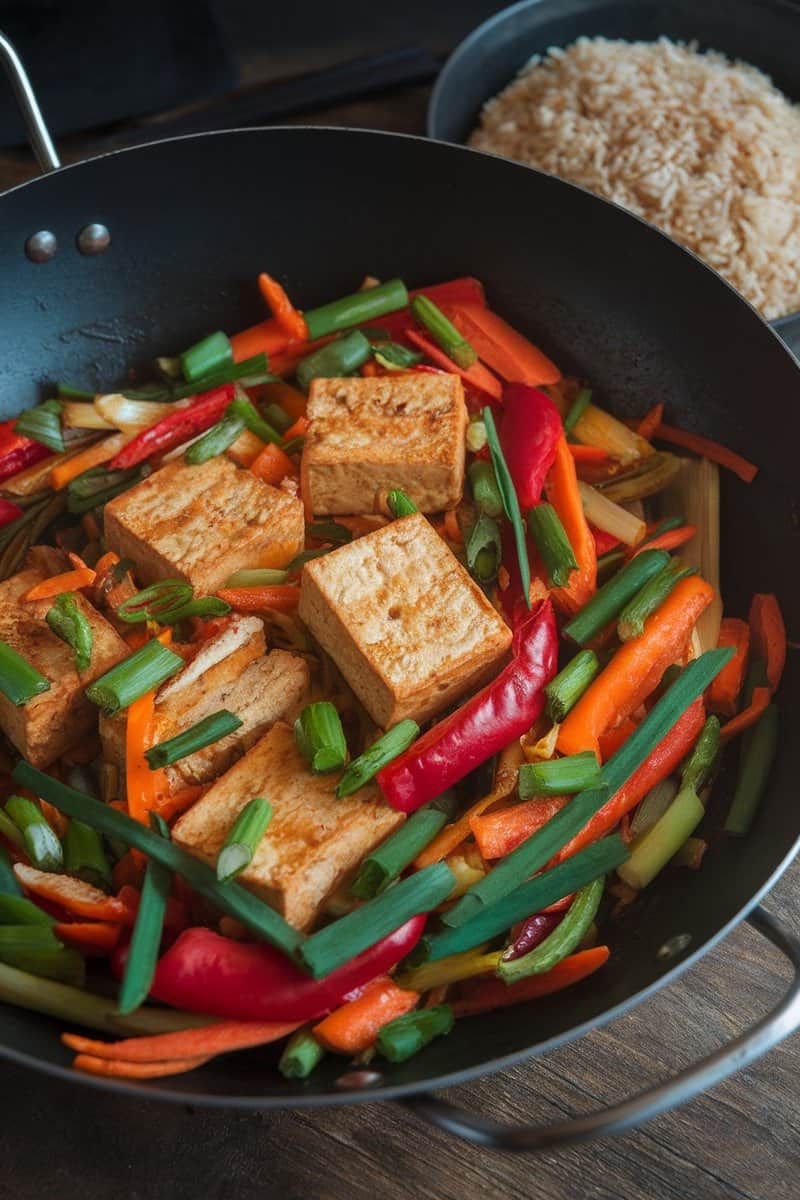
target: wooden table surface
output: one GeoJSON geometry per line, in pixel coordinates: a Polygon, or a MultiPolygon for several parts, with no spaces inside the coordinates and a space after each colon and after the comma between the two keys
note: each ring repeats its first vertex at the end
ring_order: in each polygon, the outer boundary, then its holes
{"type": "MultiPolygon", "coordinates": [[[[539,1200],[650,1200],[795,1199],[800,1193],[800,1112],[797,1104],[800,1040],[796,1038],[704,1096],[631,1134],[555,1154],[516,1156],[472,1148],[426,1127],[401,1107],[386,1104],[278,1114],[231,1114],[106,1097],[3,1064],[0,1096],[4,1101],[0,1132],[0,1199],[32,1200],[48,1193],[64,1200],[103,1200],[112,1194],[125,1200],[254,1200],[275,1195],[287,1200],[387,1200],[414,1195],[426,1200],[528,1198],[539,1200]]],[[[512,1122],[543,1123],[618,1101],[704,1056],[752,1024],[775,1003],[787,985],[788,971],[780,956],[747,927],[741,927],[672,986],[610,1026],[537,1061],[454,1090],[447,1095],[466,1108],[512,1122]]],[[[429,88],[415,85],[378,98],[305,115],[303,121],[422,133],[429,88]]],[[[800,929],[800,864],[793,865],[765,904],[793,929],[800,929]]],[[[35,174],[28,154],[0,152],[0,191],[35,174]]],[[[60,148],[66,162],[109,147],[105,137],[69,139],[60,148]]],[[[275,63],[267,52],[246,64],[251,78],[275,63]]]]}

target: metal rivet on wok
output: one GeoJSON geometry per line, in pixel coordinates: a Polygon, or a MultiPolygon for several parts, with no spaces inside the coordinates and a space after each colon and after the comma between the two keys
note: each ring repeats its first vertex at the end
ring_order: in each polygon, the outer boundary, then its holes
{"type": "Polygon", "coordinates": [[[111,242],[111,236],[107,227],[99,223],[90,223],[80,230],[77,236],[77,246],[82,255],[96,255],[104,252],[109,246],[111,242]]]}
{"type": "Polygon", "coordinates": [[[374,1085],[382,1081],[383,1077],[381,1072],[373,1070],[354,1070],[345,1073],[337,1078],[336,1083],[336,1087],[342,1090],[355,1090],[374,1085]]]}
{"type": "Polygon", "coordinates": [[[58,247],[57,239],[51,231],[41,230],[30,236],[25,243],[25,254],[33,263],[43,263],[52,259],[56,254],[58,247]]]}
{"type": "Polygon", "coordinates": [[[686,949],[690,944],[692,940],[692,935],[688,933],[682,933],[674,936],[665,941],[659,949],[656,955],[657,959],[670,959],[675,957],[686,949]]]}

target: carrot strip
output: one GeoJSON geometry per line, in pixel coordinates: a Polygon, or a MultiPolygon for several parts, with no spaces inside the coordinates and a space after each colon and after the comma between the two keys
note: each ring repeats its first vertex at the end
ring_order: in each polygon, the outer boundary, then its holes
{"type": "Polygon", "coordinates": [[[292,374],[300,360],[335,339],[336,334],[330,334],[312,341],[289,344],[283,353],[277,354],[270,359],[270,372],[276,375],[283,376],[292,374]]]}
{"type": "Polygon", "coordinates": [[[656,403],[645,415],[641,420],[636,427],[636,432],[643,438],[649,442],[653,437],[662,420],[664,409],[664,403],[656,403]]]}
{"type": "Polygon", "coordinates": [[[62,490],[77,476],[90,469],[111,460],[131,438],[129,434],[119,433],[103,439],[91,445],[76,455],[54,467],[50,474],[50,485],[55,490],[62,490]]]}
{"type": "Polygon", "coordinates": [[[722,726],[720,733],[720,739],[724,743],[737,736],[756,723],[762,715],[771,701],[772,693],[770,687],[756,687],[753,691],[752,699],[750,704],[722,726]]]}
{"type": "Polygon", "coordinates": [[[129,815],[144,824],[148,824],[150,812],[156,807],[158,795],[168,793],[168,786],[164,770],[152,770],[145,756],[145,751],[153,745],[155,710],[155,691],[151,690],[134,701],[128,708],[126,727],[126,795],[129,815]]]}
{"type": "Polygon", "coordinates": [[[756,594],[753,598],[749,615],[749,622],[752,646],[755,654],[765,659],[767,666],[767,675],[770,686],[774,692],[778,688],[785,665],[787,650],[787,642],[785,626],[778,600],[774,594],[756,594]]]}
{"type": "Polygon", "coordinates": [[[99,922],[57,923],[53,928],[54,935],[65,944],[75,948],[84,954],[101,956],[109,953],[118,942],[122,927],[119,923],[99,922]]]}
{"type": "Polygon", "coordinates": [[[302,413],[286,431],[283,436],[287,443],[295,438],[305,436],[311,424],[310,420],[302,413]]]}
{"type": "Polygon", "coordinates": [[[249,430],[245,429],[228,448],[226,452],[235,462],[244,467],[251,467],[266,445],[258,436],[249,430]]]}
{"type": "Polygon", "coordinates": [[[459,987],[459,994],[450,1002],[456,1017],[471,1016],[520,1003],[559,991],[581,981],[602,967],[609,958],[610,952],[607,946],[603,945],[579,952],[564,959],[549,971],[540,975],[533,975],[509,986],[499,979],[478,979],[466,982],[459,987]]]}
{"type": "Polygon", "coordinates": [[[286,332],[273,317],[253,325],[230,338],[234,362],[239,363],[262,353],[272,356],[281,354],[286,350],[289,340],[286,332]]]}
{"type": "Polygon", "coordinates": [[[531,342],[495,313],[480,304],[465,303],[445,305],[441,309],[455,326],[471,344],[481,360],[500,376],[508,381],[537,386],[555,383],[562,377],[558,367],[531,342]]]}
{"type": "Polygon", "coordinates": [[[733,451],[708,438],[660,422],[652,436],[657,439],[685,448],[730,470],[745,482],[750,483],[755,479],[759,468],[733,451]]]}
{"type": "Polygon", "coordinates": [[[206,789],[203,785],[188,786],[173,794],[157,797],[154,809],[167,823],[194,805],[206,789]]]}
{"type": "Polygon", "coordinates": [[[110,1042],[106,1042],[67,1033],[62,1035],[62,1043],[78,1053],[91,1055],[101,1059],[139,1063],[154,1063],[201,1057],[206,1058],[222,1053],[271,1043],[294,1032],[300,1022],[221,1021],[206,1026],[157,1035],[137,1037],[110,1042]]]}
{"type": "Polygon", "coordinates": [[[483,858],[489,860],[504,857],[544,825],[567,803],[568,796],[532,799],[494,813],[473,816],[468,823],[483,858]]]}
{"type": "Polygon", "coordinates": [[[667,531],[643,543],[637,544],[627,556],[627,561],[631,560],[644,550],[660,550],[669,551],[677,548],[685,544],[694,538],[697,532],[697,525],[685,524],[675,529],[667,531]]]}
{"type": "Polygon", "coordinates": [[[96,575],[94,570],[86,566],[56,575],[42,581],[29,590],[24,597],[24,601],[33,601],[51,598],[65,592],[74,591],[90,586],[94,583],[96,575]]]}
{"type": "MultiPolygon", "coordinates": [[[[133,887],[141,890],[146,863],[143,855],[138,855],[133,851],[127,851],[112,869],[112,879],[114,888],[118,893],[125,887],[133,887]]],[[[121,805],[121,811],[126,811],[125,806],[121,805]]]]}
{"type": "Polygon", "coordinates": [[[59,838],[63,839],[67,832],[69,827],[69,818],[44,799],[40,799],[39,804],[42,814],[47,822],[59,838]]]}
{"type": "Polygon", "coordinates": [[[405,337],[437,365],[449,373],[457,374],[473,387],[499,401],[502,397],[502,386],[498,378],[479,362],[466,369],[459,366],[451,359],[432,341],[416,330],[408,328],[405,332],[405,337]]]}
{"type": "Polygon", "coordinates": [[[380,368],[378,363],[374,360],[370,360],[360,366],[360,375],[364,378],[370,378],[377,377],[380,373],[380,368]]]}
{"type": "Polygon", "coordinates": [[[258,285],[264,299],[281,329],[285,332],[290,341],[307,341],[309,336],[306,322],[302,315],[291,302],[283,287],[270,275],[262,272],[258,277],[258,285]]]}
{"type": "Polygon", "coordinates": [[[370,982],[358,997],[335,1010],[314,1027],[313,1032],[316,1039],[327,1049],[341,1054],[357,1054],[371,1046],[384,1025],[414,1008],[419,1000],[419,993],[398,987],[387,975],[370,982]]]}
{"type": "Polygon", "coordinates": [[[298,389],[282,381],[265,384],[259,390],[262,398],[268,402],[275,403],[285,411],[287,415],[295,421],[306,414],[307,401],[305,395],[298,389]]]}
{"type": "Polygon", "coordinates": [[[205,1064],[209,1059],[204,1057],[147,1063],[135,1063],[107,1059],[86,1055],[78,1055],[73,1062],[73,1068],[84,1073],[97,1076],[115,1078],[144,1079],[170,1076],[190,1071],[205,1064]]]}
{"type": "Polygon", "coordinates": [[[606,451],[601,447],[580,444],[578,443],[568,443],[568,447],[569,451],[576,463],[607,463],[612,461],[606,451]]]}
{"type": "Polygon", "coordinates": [[[26,892],[59,906],[71,914],[85,918],[124,924],[129,923],[129,908],[117,898],[108,896],[98,888],[70,876],[41,871],[17,862],[13,868],[16,877],[26,892]]]}
{"type": "Polygon", "coordinates": [[[279,447],[271,443],[264,446],[264,447],[250,465],[250,471],[265,483],[276,486],[288,476],[296,475],[296,467],[291,458],[279,447]]]}
{"type": "Polygon", "coordinates": [[[242,588],[220,589],[217,593],[218,597],[240,611],[255,612],[271,609],[281,612],[291,612],[296,609],[299,601],[300,588],[295,585],[284,584],[280,585],[242,588]]]}
{"type": "Polygon", "coordinates": [[[748,623],[738,618],[725,618],[721,621],[718,647],[735,647],[735,654],[713,681],[708,690],[707,695],[710,711],[730,717],[735,714],[739,697],[743,684],[749,655],[750,637],[750,629],[748,623]]]}
{"type": "Polygon", "coordinates": [[[419,869],[442,860],[455,850],[472,833],[472,821],[478,817],[511,794],[516,786],[518,775],[517,771],[498,772],[493,791],[473,804],[458,820],[445,826],[440,832],[421,852],[414,861],[414,868],[419,869]]]}
{"type": "Polygon", "coordinates": [[[457,518],[456,511],[451,509],[445,511],[443,521],[444,532],[451,541],[457,544],[463,543],[463,536],[457,518]]]}
{"type": "Polygon", "coordinates": [[[547,496],[560,518],[578,564],[578,569],[572,572],[568,586],[552,590],[551,594],[558,607],[571,616],[589,600],[596,587],[596,555],[594,539],[586,519],[578,486],[575,464],[566,439],[563,435],[559,440],[554,461],[550,471],[546,485],[547,496]]]}

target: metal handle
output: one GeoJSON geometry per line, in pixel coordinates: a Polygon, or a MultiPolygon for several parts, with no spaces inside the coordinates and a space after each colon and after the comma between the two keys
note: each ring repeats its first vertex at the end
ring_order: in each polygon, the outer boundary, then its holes
{"type": "Polygon", "coordinates": [[[27,73],[13,45],[4,35],[0,32],[0,60],[13,89],[26,127],[30,143],[42,173],[47,173],[58,169],[61,164],[48,130],[27,73]]]}
{"type": "Polygon", "coordinates": [[[599,1111],[542,1127],[510,1126],[468,1113],[445,1101],[426,1095],[414,1096],[405,1102],[418,1116],[467,1141],[493,1149],[524,1151],[551,1149],[631,1129],[659,1114],[687,1101],[754,1061],[800,1027],[800,939],[782,927],[776,919],[759,906],[747,917],[748,923],[784,954],[793,967],[794,976],[787,992],[779,1004],[753,1028],[702,1061],[673,1078],[624,1102],[599,1111]]]}

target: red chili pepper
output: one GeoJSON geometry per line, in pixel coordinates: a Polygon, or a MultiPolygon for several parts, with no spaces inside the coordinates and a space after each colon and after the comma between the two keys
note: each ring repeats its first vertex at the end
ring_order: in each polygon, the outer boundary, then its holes
{"type": "Polygon", "coordinates": [[[0,528],[8,524],[17,519],[22,515],[23,511],[18,505],[6,499],[0,497],[0,528]]]}
{"type": "Polygon", "coordinates": [[[499,433],[503,453],[516,490],[523,516],[533,507],[539,503],[546,476],[555,459],[557,446],[563,431],[561,417],[551,399],[540,389],[517,383],[505,385],[503,392],[503,413],[499,433]]]}
{"type": "Polygon", "coordinates": [[[0,428],[0,481],[10,478],[45,458],[52,456],[53,452],[47,447],[31,439],[16,434],[8,427],[13,426],[13,422],[6,422],[0,428]]]}
{"type": "Polygon", "coordinates": [[[551,602],[546,600],[520,623],[514,633],[512,660],[496,679],[449,716],[434,726],[406,751],[379,772],[377,779],[389,804],[399,811],[412,812],[440,794],[531,727],[543,710],[545,701],[544,688],[557,670],[558,636],[551,602]]]}
{"type": "Polygon", "coordinates": [[[125,469],[136,465],[157,453],[167,451],[204,432],[219,421],[234,396],[234,388],[231,383],[196,396],[190,405],[173,413],[133,438],[108,464],[108,469],[125,469]]]}
{"type": "Polygon", "coordinates": [[[158,962],[151,991],[154,998],[179,1008],[233,1020],[282,1021],[306,1021],[322,1016],[356,994],[373,979],[391,970],[417,944],[425,925],[425,915],[418,915],[323,979],[314,980],[279,951],[265,944],[234,941],[206,928],[198,927],[185,930],[158,962]]]}
{"type": "Polygon", "coordinates": [[[590,530],[594,539],[596,555],[598,558],[608,552],[613,550],[621,544],[617,538],[607,532],[590,525],[590,530]]]}

